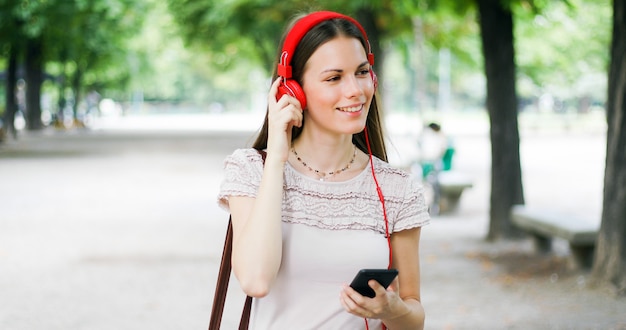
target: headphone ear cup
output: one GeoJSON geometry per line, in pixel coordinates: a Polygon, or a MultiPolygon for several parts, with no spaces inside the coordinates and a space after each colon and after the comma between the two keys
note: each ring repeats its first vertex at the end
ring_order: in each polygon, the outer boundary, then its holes
{"type": "Polygon", "coordinates": [[[378,85],[378,81],[377,76],[373,69],[370,69],[370,74],[372,78],[374,86],[375,92],[377,89],[378,85]]]}
{"type": "Polygon", "coordinates": [[[296,98],[300,102],[302,110],[306,109],[306,105],[307,105],[305,93],[299,83],[293,79],[288,79],[282,82],[278,87],[277,100],[281,98],[285,94],[296,98]]]}

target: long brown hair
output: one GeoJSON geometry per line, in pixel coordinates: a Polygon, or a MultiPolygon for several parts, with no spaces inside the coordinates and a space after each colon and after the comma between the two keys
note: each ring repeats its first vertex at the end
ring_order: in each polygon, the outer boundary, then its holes
{"type": "MultiPolygon", "coordinates": [[[[351,22],[347,20],[339,18],[334,18],[320,23],[307,32],[296,48],[291,61],[293,78],[302,86],[302,76],[306,62],[315,51],[319,47],[326,42],[340,36],[352,37],[358,39],[366,50],[368,47],[367,42],[359,29],[351,22]]],[[[376,92],[373,97],[369,110],[364,131],[354,134],[352,138],[353,143],[362,151],[367,154],[369,153],[367,146],[365,135],[365,130],[367,131],[372,154],[382,160],[387,161],[387,155],[384,141],[383,128],[382,122],[380,117],[379,106],[377,101],[376,92]]],[[[264,123],[252,147],[259,150],[267,149],[268,131],[268,113],[266,112],[264,123]]],[[[277,69],[278,61],[282,47],[287,35],[296,21],[302,17],[302,15],[293,20],[286,30],[283,36],[280,45],[279,52],[276,57],[277,60],[274,66],[273,81],[278,78],[277,69]]],[[[300,135],[302,128],[293,126],[292,131],[292,142],[300,135]]]]}

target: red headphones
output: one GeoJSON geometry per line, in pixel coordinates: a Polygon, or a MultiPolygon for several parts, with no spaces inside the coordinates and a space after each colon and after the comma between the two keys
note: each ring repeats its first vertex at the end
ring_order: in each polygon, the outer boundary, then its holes
{"type": "MultiPolygon", "coordinates": [[[[361,32],[367,44],[367,57],[371,67],[374,63],[374,55],[371,51],[371,47],[364,28],[354,19],[348,16],[329,11],[319,11],[308,15],[297,21],[285,38],[277,71],[278,75],[283,78],[282,82],[278,88],[277,99],[286,94],[295,97],[300,103],[304,110],[307,104],[305,94],[302,88],[296,80],[292,79],[292,68],[290,62],[297,46],[307,32],[320,23],[324,21],[338,18],[347,20],[355,25],[361,32]]],[[[377,78],[373,69],[369,69],[376,89],[377,87],[377,78]]]]}

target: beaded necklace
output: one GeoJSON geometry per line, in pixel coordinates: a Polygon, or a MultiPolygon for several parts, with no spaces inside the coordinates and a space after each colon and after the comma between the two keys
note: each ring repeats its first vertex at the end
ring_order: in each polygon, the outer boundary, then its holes
{"type": "Polygon", "coordinates": [[[354,145],[354,151],[351,159],[346,166],[340,169],[333,171],[327,173],[316,169],[311,168],[305,161],[303,161],[296,151],[294,147],[290,148],[296,157],[299,162],[309,170],[319,176],[319,181],[324,181],[333,176],[345,171],[349,169],[354,162],[356,157],[357,149],[354,145]]]}

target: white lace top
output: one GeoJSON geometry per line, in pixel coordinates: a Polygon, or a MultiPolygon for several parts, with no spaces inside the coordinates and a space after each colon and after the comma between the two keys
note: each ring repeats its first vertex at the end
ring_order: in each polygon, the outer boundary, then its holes
{"type": "MultiPolygon", "coordinates": [[[[387,268],[388,250],[383,213],[369,164],[362,172],[352,179],[341,182],[319,181],[301,174],[287,163],[285,167],[282,217],[283,225],[283,259],[276,282],[267,296],[261,299],[254,299],[250,329],[363,329],[365,321],[344,311],[339,302],[339,292],[342,283],[349,283],[360,268],[387,268]]],[[[376,176],[383,194],[391,233],[426,225],[429,219],[421,185],[407,174],[374,157],[376,176]]],[[[225,175],[218,198],[219,205],[228,210],[228,196],[242,196],[255,197],[260,183],[263,170],[263,160],[255,149],[239,149],[225,159],[225,175]]],[[[369,320],[370,329],[380,329],[380,323],[376,320],[369,320]]]]}

